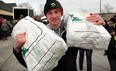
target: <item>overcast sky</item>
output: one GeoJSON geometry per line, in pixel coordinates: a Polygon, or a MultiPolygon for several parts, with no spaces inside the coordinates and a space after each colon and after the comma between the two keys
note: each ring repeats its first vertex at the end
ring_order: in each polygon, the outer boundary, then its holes
{"type": "MultiPolygon", "coordinates": [[[[91,12],[96,13],[100,12],[100,0],[57,0],[62,4],[64,11],[64,13],[66,13],[74,10],[81,11],[81,9],[83,9],[87,11],[87,12],[91,12]]],[[[35,11],[39,13],[39,9],[40,11],[39,6],[42,5],[43,6],[45,4],[46,0],[2,0],[8,3],[9,2],[14,2],[18,4],[22,3],[27,2],[30,4],[31,4],[35,11]]],[[[101,0],[101,4],[102,6],[101,7],[103,8],[103,5],[108,4],[113,7],[113,12],[116,13],[116,0],[101,0]]]]}

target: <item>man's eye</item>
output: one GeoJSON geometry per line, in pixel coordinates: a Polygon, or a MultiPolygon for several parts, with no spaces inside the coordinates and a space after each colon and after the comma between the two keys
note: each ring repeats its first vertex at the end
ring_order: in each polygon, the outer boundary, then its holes
{"type": "Polygon", "coordinates": [[[49,15],[53,13],[49,12],[48,12],[49,15]]]}
{"type": "Polygon", "coordinates": [[[58,11],[55,11],[55,13],[58,13],[58,11]]]}

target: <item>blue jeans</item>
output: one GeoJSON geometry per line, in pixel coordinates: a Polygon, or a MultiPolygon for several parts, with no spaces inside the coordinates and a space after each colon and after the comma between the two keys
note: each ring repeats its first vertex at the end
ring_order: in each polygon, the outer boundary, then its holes
{"type": "Polygon", "coordinates": [[[87,71],[92,71],[92,54],[93,50],[85,49],[79,49],[79,55],[80,53],[79,60],[79,64],[80,66],[79,67],[81,71],[83,69],[83,65],[84,55],[84,51],[86,51],[86,58],[87,62],[86,60],[87,64],[87,71]]]}

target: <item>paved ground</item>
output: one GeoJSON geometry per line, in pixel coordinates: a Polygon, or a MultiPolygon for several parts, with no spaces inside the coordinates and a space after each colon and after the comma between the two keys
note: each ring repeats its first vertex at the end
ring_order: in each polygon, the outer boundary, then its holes
{"type": "MultiPolygon", "coordinates": [[[[21,65],[20,64],[16,59],[13,53],[12,54],[13,41],[10,36],[9,38],[8,36],[8,40],[6,41],[4,41],[0,40],[0,70],[3,71],[28,71],[21,65]]],[[[92,60],[93,64],[92,67],[93,65],[92,69],[93,67],[92,71],[110,71],[110,67],[106,56],[103,56],[104,52],[103,50],[94,50],[92,60]]],[[[86,71],[86,59],[84,62],[84,70],[82,71],[86,71]]],[[[77,59],[77,66],[78,64],[78,57],[77,59]]]]}

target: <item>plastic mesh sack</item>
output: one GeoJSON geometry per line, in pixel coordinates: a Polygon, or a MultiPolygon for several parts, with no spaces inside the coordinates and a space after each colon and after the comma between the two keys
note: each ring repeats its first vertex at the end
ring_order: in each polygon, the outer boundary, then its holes
{"type": "Polygon", "coordinates": [[[67,42],[68,46],[81,47],[79,48],[90,49],[99,49],[106,50],[109,44],[111,36],[110,35],[105,28],[101,25],[94,25],[93,23],[86,21],[86,17],[90,15],[89,14],[84,12],[77,12],[76,11],[68,13],[65,17],[65,21],[67,21],[67,33],[66,38],[67,36],[67,42]]]}
{"type": "Polygon", "coordinates": [[[22,48],[22,52],[23,56],[28,68],[28,71],[51,71],[51,69],[55,67],[58,63],[59,59],[64,55],[66,50],[67,50],[67,46],[64,40],[60,37],[54,32],[50,29],[46,27],[47,26],[42,23],[35,21],[30,17],[27,16],[27,17],[18,22],[13,29],[12,35],[15,40],[16,35],[19,33],[26,32],[26,42],[22,48]]]}

